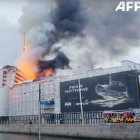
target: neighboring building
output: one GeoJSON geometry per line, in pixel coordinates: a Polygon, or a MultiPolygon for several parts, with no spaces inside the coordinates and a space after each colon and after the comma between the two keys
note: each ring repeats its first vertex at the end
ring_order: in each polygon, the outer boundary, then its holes
{"type": "Polygon", "coordinates": [[[26,79],[23,73],[14,66],[7,65],[5,66],[4,67],[0,69],[0,87],[7,86],[12,86],[16,83],[22,82],[27,80],[26,79]]]}
{"type": "Polygon", "coordinates": [[[0,87],[6,86],[10,86],[14,85],[15,81],[14,83],[15,79],[16,73],[17,68],[13,66],[8,65],[6,66],[1,69],[0,70],[0,87]]]}

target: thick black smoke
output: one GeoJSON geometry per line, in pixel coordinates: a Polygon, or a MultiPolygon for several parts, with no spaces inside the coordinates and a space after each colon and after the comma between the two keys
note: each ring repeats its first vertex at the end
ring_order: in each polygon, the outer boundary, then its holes
{"type": "Polygon", "coordinates": [[[66,55],[62,52],[59,52],[55,58],[53,60],[43,61],[40,60],[39,62],[40,72],[41,73],[47,69],[52,68],[53,71],[56,71],[54,70],[58,68],[62,69],[67,68],[71,68],[69,66],[69,62],[70,62],[66,55]]]}
{"type": "Polygon", "coordinates": [[[52,12],[51,16],[51,22],[54,26],[55,27],[55,31],[49,32],[49,34],[46,33],[47,37],[49,38],[48,43],[49,41],[49,45],[46,51],[47,54],[49,50],[50,51],[54,44],[59,42],[62,39],[66,38],[68,39],[74,37],[78,35],[82,35],[82,32],[87,22],[87,20],[85,16],[85,12],[84,8],[81,3],[80,0],[76,0],[72,1],[68,0],[55,0],[55,2],[57,6],[52,12]]]}
{"type": "Polygon", "coordinates": [[[68,68],[69,66],[69,62],[70,62],[67,56],[63,53],[63,49],[64,45],[62,45],[59,47],[53,47],[58,43],[59,43],[64,39],[69,41],[71,39],[77,36],[82,35],[83,30],[86,24],[86,20],[84,15],[84,9],[81,0],[40,0],[38,1],[30,0],[27,5],[23,8],[23,14],[20,19],[21,27],[21,33],[26,32],[27,36],[26,35],[27,41],[29,44],[30,48],[28,56],[23,56],[28,60],[29,58],[29,62],[33,60],[38,64],[37,69],[40,73],[41,72],[45,71],[45,69],[51,68],[55,71],[56,68],[62,68],[60,69],[68,68]],[[48,57],[52,54],[57,56],[52,60],[46,61],[46,56],[48,57]]]}
{"type": "MultiPolygon", "coordinates": [[[[55,31],[49,33],[49,34],[46,35],[49,36],[49,40],[48,41],[50,45],[49,46],[49,51],[52,49],[53,45],[54,44],[58,42],[63,38],[69,38],[73,37],[77,35],[81,35],[84,28],[86,24],[84,15],[82,14],[84,10],[81,4],[80,0],[73,0],[75,1],[67,0],[56,0],[56,5],[57,5],[56,9],[52,12],[52,23],[55,27],[55,31]]],[[[56,68],[62,68],[60,69],[68,68],[69,66],[69,60],[65,54],[61,52],[61,53],[59,52],[57,56],[53,59],[55,60],[45,61],[39,61],[39,66],[41,71],[43,71],[46,69],[51,68],[55,71],[56,68]]],[[[47,48],[47,52],[48,54],[48,50],[47,48]]]]}
{"type": "Polygon", "coordinates": [[[73,64],[79,65],[84,67],[88,67],[92,68],[92,65],[96,66],[100,65],[105,66],[106,64],[110,66],[110,62],[114,63],[124,59],[129,59],[125,57],[127,57],[131,50],[139,49],[140,43],[140,34],[139,30],[140,22],[140,12],[133,12],[133,10],[128,12],[124,12],[120,11],[116,12],[115,10],[121,0],[85,0],[38,0],[40,1],[29,0],[27,4],[23,9],[23,14],[20,18],[21,27],[21,31],[26,33],[30,36],[26,38],[32,43],[33,42],[30,55],[27,59],[34,58],[40,60],[45,60],[45,55],[49,56],[53,51],[56,55],[59,51],[63,51],[70,59],[73,64]],[[35,37],[31,35],[35,33],[35,37]],[[56,48],[60,46],[60,49],[56,48]]]}
{"type": "Polygon", "coordinates": [[[87,20],[86,19],[84,15],[84,9],[82,5],[81,4],[80,0],[57,0],[56,3],[57,3],[57,7],[54,12],[53,19],[53,23],[55,26],[57,34],[58,37],[58,34],[60,38],[60,36],[64,37],[73,36],[79,34],[81,34],[85,26],[87,20]]]}

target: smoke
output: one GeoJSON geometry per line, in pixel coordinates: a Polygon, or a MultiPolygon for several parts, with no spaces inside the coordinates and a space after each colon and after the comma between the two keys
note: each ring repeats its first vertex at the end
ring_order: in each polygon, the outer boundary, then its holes
{"type": "Polygon", "coordinates": [[[63,52],[59,52],[56,57],[52,60],[43,61],[39,61],[40,72],[42,73],[45,69],[52,68],[53,70],[54,72],[56,68],[64,69],[65,68],[70,68],[69,65],[69,60],[65,55],[63,52]]]}
{"type": "Polygon", "coordinates": [[[66,68],[70,64],[75,64],[80,65],[86,67],[91,67],[95,66],[99,64],[104,64],[117,61],[124,58],[132,49],[140,45],[139,37],[140,39],[139,24],[140,26],[139,13],[133,12],[133,11],[125,13],[126,12],[115,12],[116,7],[120,1],[105,0],[107,1],[105,3],[104,0],[43,0],[37,1],[29,0],[27,4],[23,9],[23,15],[21,16],[19,21],[21,25],[20,31],[21,33],[25,32],[28,46],[27,48],[29,53],[28,57],[29,61],[32,60],[36,60],[37,62],[38,71],[43,71],[50,66],[54,69],[57,68],[66,68]],[[51,60],[52,57],[55,58],[51,60]],[[63,56],[62,58],[59,56],[63,56]]]}
{"type": "Polygon", "coordinates": [[[122,11],[116,12],[115,9],[120,1],[105,0],[83,0],[81,1],[85,8],[86,19],[87,21],[86,27],[84,30],[84,36],[77,37],[73,40],[67,41],[62,40],[65,47],[67,43],[67,48],[65,48],[65,53],[66,51],[67,56],[72,56],[71,60],[76,63],[83,66],[90,67],[100,65],[104,66],[109,64],[109,66],[112,65],[121,60],[124,60],[127,55],[134,49],[138,49],[140,45],[140,33],[138,29],[139,29],[140,22],[139,18],[140,16],[139,12],[134,12],[133,10],[129,12],[120,12],[122,11]]]}
{"type": "Polygon", "coordinates": [[[140,22],[139,18],[140,16],[139,12],[134,12],[133,10],[129,12],[124,12],[118,11],[120,12],[115,12],[115,9],[121,0],[117,1],[107,0],[105,3],[104,0],[100,0],[100,1],[96,0],[92,1],[93,0],[83,0],[84,4],[88,7],[88,15],[90,20],[89,21],[87,33],[88,36],[92,36],[94,39],[93,43],[97,45],[93,45],[96,47],[96,51],[92,51],[94,56],[93,59],[97,60],[95,64],[100,63],[102,63],[102,61],[106,61],[110,62],[110,60],[113,61],[120,59],[122,60],[132,51],[130,50],[137,49],[140,45],[140,33],[138,29],[139,29],[140,22]],[[99,58],[103,58],[102,60],[99,58]]]}
{"type": "Polygon", "coordinates": [[[85,26],[85,19],[83,15],[82,14],[82,10],[83,8],[79,0],[72,1],[66,0],[60,0],[62,1],[56,0],[42,0],[33,2],[32,0],[28,1],[27,5],[23,8],[23,14],[20,18],[19,21],[21,24],[20,32],[22,33],[25,32],[27,45],[22,57],[18,63],[22,63],[22,61],[25,61],[25,56],[27,61],[28,58],[27,64],[33,61],[34,59],[34,66],[36,65],[38,72],[42,72],[46,69],[51,68],[55,71],[56,68],[62,68],[60,69],[69,68],[69,64],[70,62],[68,57],[64,54],[63,49],[63,43],[61,46],[57,46],[61,40],[69,40],[76,36],[82,35],[82,32],[85,26]],[[48,59],[55,55],[55,59],[47,61],[49,60],[48,59]],[[24,60],[21,59],[23,58],[24,60]]]}
{"type": "Polygon", "coordinates": [[[54,12],[53,18],[53,22],[56,28],[57,36],[58,34],[60,38],[61,37],[73,36],[81,34],[84,28],[86,23],[86,19],[84,15],[84,9],[82,5],[81,4],[80,0],[75,0],[71,1],[67,0],[57,0],[56,3],[57,7],[54,12]]]}

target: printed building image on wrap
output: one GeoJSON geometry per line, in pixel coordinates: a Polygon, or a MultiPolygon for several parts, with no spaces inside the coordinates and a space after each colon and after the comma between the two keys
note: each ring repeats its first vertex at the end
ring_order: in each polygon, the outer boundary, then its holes
{"type": "MultiPolygon", "coordinates": [[[[132,108],[139,108],[139,99],[140,101],[139,94],[139,81],[137,74],[135,70],[131,70],[133,71],[128,71],[111,74],[92,77],[80,79],[80,87],[82,99],[83,111],[94,111],[113,110],[120,110],[132,108]]],[[[60,90],[61,108],[61,112],[80,112],[80,103],[79,88],[79,84],[78,79],[69,81],[61,82],[60,85],[60,90]]]]}

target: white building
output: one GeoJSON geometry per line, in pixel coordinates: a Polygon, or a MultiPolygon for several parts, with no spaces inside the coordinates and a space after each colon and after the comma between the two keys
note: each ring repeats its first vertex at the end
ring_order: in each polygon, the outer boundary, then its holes
{"type": "Polygon", "coordinates": [[[17,68],[13,66],[8,65],[6,66],[1,69],[0,70],[0,87],[6,86],[10,86],[14,85],[15,81],[16,72],[17,68]]]}
{"type": "Polygon", "coordinates": [[[42,104],[41,107],[41,113],[59,113],[60,111],[59,107],[60,107],[59,99],[57,93],[58,95],[58,86],[54,83],[58,80],[52,80],[52,78],[45,78],[44,80],[38,81],[30,81],[22,83],[16,84],[11,88],[9,96],[9,104],[10,102],[9,111],[9,116],[28,115],[36,115],[38,114],[39,96],[40,93],[40,99],[42,101],[48,101],[51,99],[55,100],[55,104],[48,105],[42,104]],[[40,89],[40,92],[39,91],[40,89]]]}
{"type": "Polygon", "coordinates": [[[47,101],[53,98],[54,102],[55,103],[50,105],[44,104],[41,105],[41,113],[60,113],[61,111],[60,87],[60,83],[72,80],[103,75],[104,75],[121,72],[135,70],[140,71],[140,65],[136,63],[129,61],[122,61],[122,66],[115,67],[111,68],[103,69],[102,68],[89,70],[84,71],[79,69],[72,71],[74,70],[69,70],[69,73],[65,76],[61,76],[43,77],[39,79],[32,81],[26,81],[21,83],[15,84],[16,74],[16,68],[11,66],[5,67],[0,70],[0,87],[1,85],[0,92],[1,99],[0,106],[0,116],[4,116],[7,115],[11,116],[32,115],[38,115],[39,96],[40,93],[41,101],[47,101]]]}
{"type": "Polygon", "coordinates": [[[9,114],[9,96],[10,88],[5,86],[6,87],[1,87],[0,90],[0,116],[8,116],[9,114]]]}

